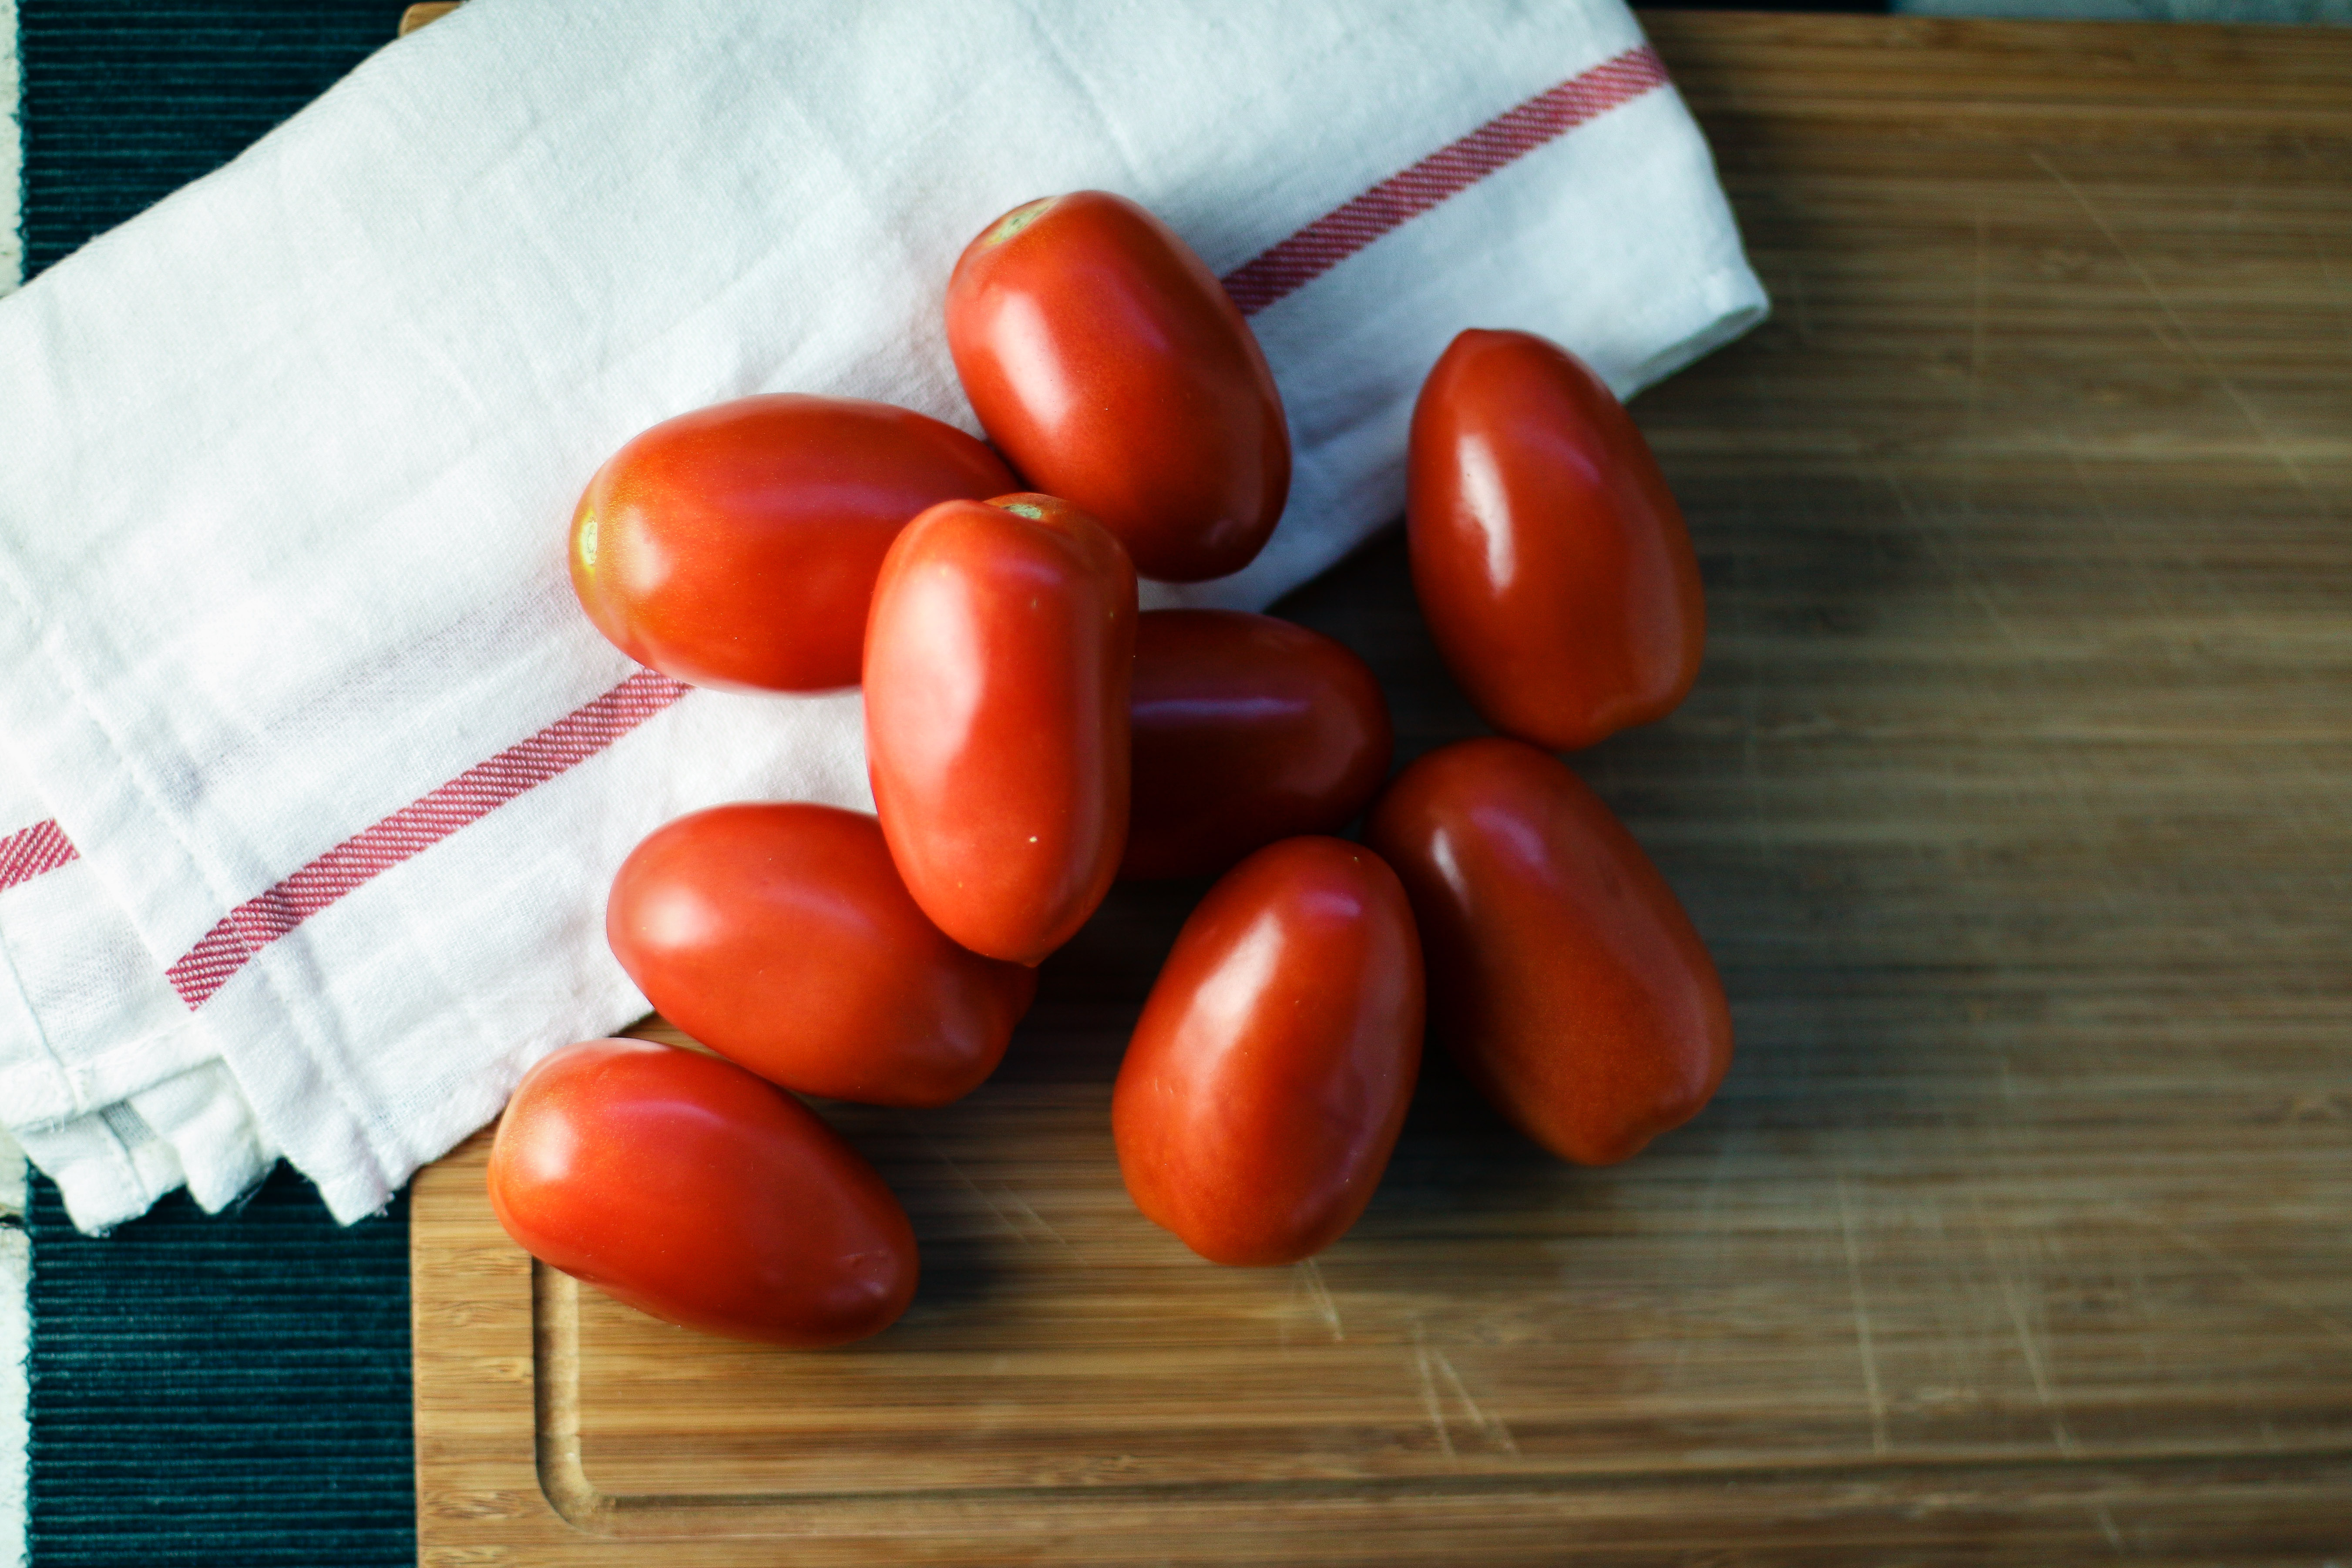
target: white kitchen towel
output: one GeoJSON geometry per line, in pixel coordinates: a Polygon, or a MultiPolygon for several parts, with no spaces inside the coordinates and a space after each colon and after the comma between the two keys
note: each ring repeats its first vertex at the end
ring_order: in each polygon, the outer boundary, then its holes
{"type": "Polygon", "coordinates": [[[22,1131],[88,1227],[126,1217],[180,1175],[215,1204],[282,1150],[346,1221],[376,1209],[411,1172],[489,1118],[530,1061],[644,1008],[601,941],[603,895],[617,861],[653,826],[695,806],[751,796],[867,805],[856,692],[790,700],[692,691],[627,663],[578,612],[562,563],[570,507],[593,467],[637,429],[688,408],[764,390],[885,398],[974,428],[945,353],[938,301],[959,249],[995,215],[1038,194],[1097,186],[1140,199],[1189,239],[1248,311],[1282,388],[1297,452],[1289,509],[1264,556],[1234,579],[1146,593],[1146,602],[1264,606],[1401,513],[1404,429],[1420,377],[1461,328],[1519,326],[1571,345],[1626,395],[1748,328],[1765,310],[1700,135],[1619,0],[1293,0],[720,4],[714,0],[475,0],[382,54],[239,159],[58,264],[0,307],[0,730],[13,767],[0,845],[0,1120],[22,1131]]]}

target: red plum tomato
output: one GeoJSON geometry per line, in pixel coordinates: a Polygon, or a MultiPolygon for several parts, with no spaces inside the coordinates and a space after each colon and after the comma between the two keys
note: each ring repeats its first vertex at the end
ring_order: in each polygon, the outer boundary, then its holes
{"type": "Polygon", "coordinates": [[[1413,414],[1409,439],[1408,528],[1412,574],[1420,605],[1443,658],[1481,715],[1498,730],[1552,750],[1584,748],[1619,730],[1662,718],[1682,701],[1699,672],[1705,613],[1696,561],[1683,517],[1643,436],[1607,386],[1580,361],[1551,342],[1526,332],[1470,330],[1457,336],[1425,380],[1413,414]]]}
{"type": "Polygon", "coordinates": [[[1393,866],[1408,890],[1428,960],[1431,1032],[1503,1115],[1550,1152],[1578,1163],[1601,1165],[1625,1160],[1704,1108],[1727,1070],[1733,1046],[1729,1011],[1714,963],[1671,888],[1608,806],[1558,759],[1516,741],[1487,737],[1450,745],[1420,758],[1393,782],[1371,812],[1366,840],[1393,866]]]}
{"type": "Polygon", "coordinates": [[[873,1168],[798,1100],[725,1060],[667,1045],[607,1038],[567,1046],[526,1073],[499,1125],[487,1174],[492,1208],[510,1237],[537,1258],[659,1320],[718,1335],[801,1348],[839,1344],[881,1331],[903,1313],[918,1282],[917,1246],[904,1210],[873,1168]]]}
{"type": "Polygon", "coordinates": [[[796,395],[766,395],[690,412],[655,426],[624,445],[593,477],[574,513],[571,537],[571,577],[583,607],[604,636],[637,661],[694,684],[744,690],[813,690],[856,685],[868,603],[882,558],[903,524],[940,500],[1001,494],[1015,483],[1001,460],[980,441],[940,421],[879,402],[796,395]]]}
{"type": "Polygon", "coordinates": [[[875,594],[866,656],[865,720],[869,774],[882,833],[907,889],[928,917],[951,939],[982,955],[1034,965],[1071,936],[1102,900],[1117,871],[1127,832],[1129,783],[1129,698],[1137,609],[1135,573],[1117,540],[1084,512],[1049,496],[1013,495],[982,502],[946,501],[916,517],[889,551],[875,594]]]}
{"type": "Polygon", "coordinates": [[[1336,1241],[1363,1212],[1394,1149],[1419,1068],[1424,1005],[1422,954],[1405,895],[1395,874],[1366,847],[1331,837],[1292,837],[1257,851],[1218,881],[1185,924],[1145,1005],[1114,1087],[1113,1131],[1122,1175],[1138,1209],[1205,1258],[1229,1265],[1278,1265],[1304,1259],[1336,1241]]]}
{"type": "Polygon", "coordinates": [[[1214,876],[1266,843],[1296,835],[1336,832],[1365,806],[1386,775],[1392,750],[1392,725],[1378,680],[1358,655],[1330,637],[1276,617],[1230,611],[1175,609],[1147,612],[1139,617],[1131,705],[1133,796],[1127,850],[1119,873],[1125,879],[1214,876]]]}
{"type": "Polygon", "coordinates": [[[1290,479],[1290,438],[1275,381],[1254,335],[1216,277],[1163,222],[1138,204],[1110,193],[1086,191],[1033,201],[999,217],[964,249],[946,291],[946,329],[954,364],[981,425],[1031,487],[1063,497],[1097,517],[1121,541],[1143,576],[1170,581],[1199,581],[1237,572],[1257,554],[1282,512],[1290,479]]]}
{"type": "Polygon", "coordinates": [[[992,1072],[1036,988],[1034,970],[979,956],[950,941],[924,915],[905,889],[874,817],[814,804],[738,804],[699,811],[658,828],[628,857],[616,876],[607,910],[607,938],[620,963],[655,1006],[696,1040],[773,1083],[802,1093],[879,1105],[931,1108],[961,1098],[992,1072]]]}

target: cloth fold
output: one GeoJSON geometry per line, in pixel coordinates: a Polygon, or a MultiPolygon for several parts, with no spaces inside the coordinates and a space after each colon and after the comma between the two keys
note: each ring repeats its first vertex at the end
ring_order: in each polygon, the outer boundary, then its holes
{"type": "Polygon", "coordinates": [[[1249,313],[1284,395],[1296,447],[1290,506],[1263,556],[1220,583],[1146,586],[1145,603],[1264,607],[1402,513],[1404,430],[1422,374],[1463,327],[1518,326],[1569,344],[1626,396],[1759,321],[1766,309],[1696,128],[1618,0],[1148,4],[1053,7],[1015,0],[713,5],[703,0],[477,0],[385,51],[235,162],[61,262],[0,306],[0,1113],[88,1229],[121,1221],[180,1182],[216,1207],[287,1155],[348,1222],[494,1113],[522,1068],[551,1047],[621,1026],[645,1006],[602,942],[603,894],[620,858],[661,821],[730,798],[801,798],[867,808],[857,693],[767,699],[692,689],[628,664],[579,613],[563,568],[564,523],[587,474],[628,435],[674,413],[758,391],[793,390],[887,399],[976,430],[946,355],[938,300],[960,247],[995,215],[1038,194],[1097,186],[1138,198],[1187,237],[1249,313]]]}

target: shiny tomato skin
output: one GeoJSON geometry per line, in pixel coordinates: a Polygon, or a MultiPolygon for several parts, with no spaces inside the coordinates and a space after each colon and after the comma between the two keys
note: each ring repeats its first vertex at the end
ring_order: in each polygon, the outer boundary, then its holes
{"type": "Polygon", "coordinates": [[[1100,902],[1118,869],[1127,831],[1129,782],[1129,703],[1137,609],[1135,572],[1117,541],[1086,513],[1053,497],[1023,494],[935,505],[909,524],[886,559],[876,592],[866,655],[865,714],[869,774],[882,832],[908,890],[929,918],[954,942],[986,956],[1032,966],[1067,940],[1100,902]]]}
{"type": "Polygon", "coordinates": [[[1330,637],[1276,617],[1234,611],[1174,609],[1146,612],[1139,617],[1131,704],[1133,796],[1122,879],[1216,876],[1266,843],[1297,835],[1336,832],[1362,809],[1385,778],[1392,752],[1393,728],[1378,680],[1358,655],[1330,637]]]}
{"type": "Polygon", "coordinates": [[[838,1344],[877,1333],[898,1319],[911,1300],[919,1273],[916,1243],[905,1212],[874,1169],[799,1100],[730,1062],[678,1047],[636,1040],[604,1039],[567,1046],[526,1073],[498,1126],[487,1178],[493,1210],[511,1238],[541,1260],[663,1321],[727,1337],[805,1348],[838,1344]]]}
{"type": "Polygon", "coordinates": [[[1398,1137],[1420,1066],[1424,1002],[1422,953],[1406,898],[1395,874],[1368,848],[1336,838],[1303,836],[1262,848],[1218,881],[1184,925],[1139,1017],[1114,1089],[1112,1129],[1123,1178],[1139,1210],[1210,1261],[1247,1267],[1292,1263],[1327,1247],[1354,1224],[1371,1197],[1398,1137]]]}
{"type": "Polygon", "coordinates": [[[948,341],[961,382],[982,426],[1032,488],[1064,497],[1099,519],[1124,543],[1141,575],[1167,581],[1200,581],[1237,572],[1257,554],[1282,511],[1290,481],[1290,437],[1274,378],[1253,333],[1217,279],[1169,226],[1139,205],[1110,193],[1085,191],[1034,201],[998,218],[965,248],[951,275],[945,301],[948,341]]]}
{"type": "Polygon", "coordinates": [[[1643,437],[1612,394],[1580,361],[1551,342],[1526,332],[1469,330],[1456,337],[1423,383],[1409,438],[1408,529],[1412,573],[1419,602],[1443,658],[1481,715],[1500,731],[1552,750],[1578,749],[1672,711],[1697,677],[1704,642],[1704,605],[1696,560],[1682,514],[1643,437]]]}
{"type": "Polygon", "coordinates": [[[966,1095],[993,1070],[1036,989],[1034,970],[979,956],[951,942],[923,915],[902,884],[874,817],[821,805],[737,804],[696,812],[656,829],[622,864],[607,906],[607,939],[624,968],[658,1010],[697,1041],[775,1084],[803,1094],[879,1105],[933,1108],[966,1095]]]}
{"type": "Polygon", "coordinates": [[[1365,839],[1394,866],[1411,898],[1428,961],[1431,1032],[1504,1116],[1552,1153],[1580,1164],[1620,1163],[1698,1112],[1714,1094],[1730,1063],[1733,1033],[1726,998],[1710,956],[1671,888],[1609,807],[1559,760],[1515,740],[1482,737],[1427,753],[1398,776],[1373,808],[1365,839]]]}
{"type": "Polygon", "coordinates": [[[816,690],[857,684],[867,605],[880,562],[901,526],[939,500],[1001,494],[1015,482],[1001,460],[980,441],[940,421],[879,402],[797,395],[763,395],[690,412],[653,426],[622,447],[593,477],[572,517],[571,560],[573,587],[592,620],[611,641],[637,661],[694,684],[741,690],[816,690]]]}

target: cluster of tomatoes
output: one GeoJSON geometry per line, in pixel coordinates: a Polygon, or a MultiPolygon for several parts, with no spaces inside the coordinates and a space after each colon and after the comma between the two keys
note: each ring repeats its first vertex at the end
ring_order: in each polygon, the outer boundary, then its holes
{"type": "Polygon", "coordinates": [[[1609,1163],[1696,1113],[1728,1066],[1730,1021],[1711,961],[1667,884],[1606,807],[1553,755],[1671,710],[1696,679],[1704,617],[1692,546],[1654,461],[1614,396],[1572,355],[1525,332],[1465,331],[1428,376],[1410,432],[1410,550],[1415,587],[1444,658],[1499,737],[1441,748],[1388,783],[1391,727],[1377,681],[1353,652],[1299,626],[1237,612],[1138,610],[1137,581],[1223,577],[1256,555],[1284,507],[1291,459],[1281,403],[1259,347],[1213,273],[1154,216],[1120,196],[1084,192],[1017,207],[967,247],[947,289],[948,344],[992,447],[935,420],[875,402],[758,396],[674,418],[628,442],[592,479],[572,523],[572,579],[595,625],[638,660],[694,682],[773,692],[862,685],[874,816],[806,804],[727,805],[666,825],[627,858],[607,907],[613,950],[653,1004],[716,1056],[625,1039],[571,1046],[527,1075],[499,1127],[489,1187],[501,1223],[533,1255],[670,1322],[792,1345],[838,1343],[887,1327],[912,1298],[918,1258],[907,1216],[882,1180],[792,1092],[898,1107],[940,1106],[990,1075],[1035,991],[1034,965],[1078,930],[1118,877],[1218,876],[1167,957],[1119,1068],[1111,1120],[1121,1172],[1139,1209],[1213,1261],[1255,1266],[1300,1260],[1338,1239],[1363,1211],[1391,1153],[1416,1078],[1425,1023],[1509,1121],[1564,1159],[1609,1163]],[[1361,844],[1330,837],[1370,806],[1361,844]]]}

